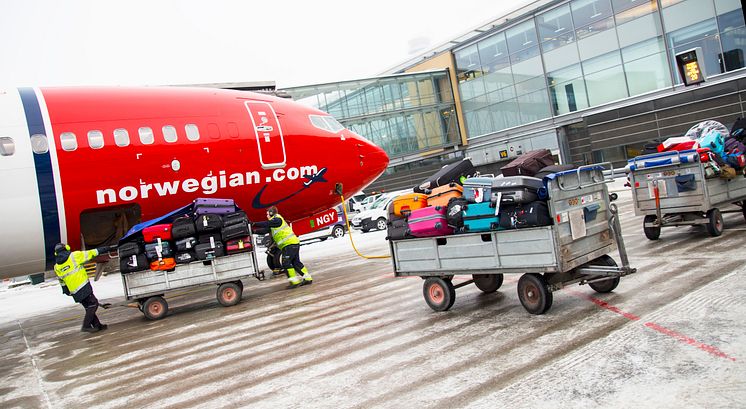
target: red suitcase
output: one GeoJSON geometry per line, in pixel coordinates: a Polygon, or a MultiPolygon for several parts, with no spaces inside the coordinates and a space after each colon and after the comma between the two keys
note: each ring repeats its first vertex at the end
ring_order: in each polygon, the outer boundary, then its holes
{"type": "Polygon", "coordinates": [[[148,227],[147,227],[142,230],[143,238],[145,242],[155,242],[159,238],[164,241],[172,240],[172,233],[171,235],[172,228],[172,224],[158,224],[148,227]]]}
{"type": "Polygon", "coordinates": [[[448,235],[453,234],[454,231],[452,227],[448,225],[446,217],[447,208],[439,206],[431,206],[421,209],[413,210],[407,219],[411,236],[419,237],[430,237],[448,235]]]}
{"type": "Polygon", "coordinates": [[[251,245],[251,241],[249,236],[231,240],[230,240],[225,243],[225,250],[228,255],[233,254],[251,251],[252,250],[251,245]]]}

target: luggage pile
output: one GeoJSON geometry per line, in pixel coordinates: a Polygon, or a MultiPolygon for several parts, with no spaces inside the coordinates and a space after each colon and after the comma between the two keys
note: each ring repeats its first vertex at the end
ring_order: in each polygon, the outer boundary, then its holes
{"type": "Polygon", "coordinates": [[[234,201],[230,199],[196,199],[187,213],[171,218],[170,223],[154,224],[144,228],[137,234],[128,235],[119,246],[120,270],[122,274],[150,269],[155,271],[172,270],[179,264],[185,264],[196,261],[210,260],[217,257],[251,251],[250,225],[246,214],[235,206],[234,201]]]}
{"type": "Polygon", "coordinates": [[[746,120],[738,118],[730,131],[720,122],[710,120],[701,122],[689,129],[684,136],[674,137],[669,138],[659,144],[645,144],[646,157],[656,160],[647,161],[648,166],[645,161],[631,160],[625,169],[629,172],[640,168],[680,162],[687,163],[698,161],[705,165],[705,172],[707,178],[720,177],[729,179],[735,177],[738,172],[744,173],[746,166],[746,146],[744,145],[746,120]]]}
{"type": "Polygon", "coordinates": [[[553,173],[573,169],[572,165],[555,165],[550,150],[542,149],[525,153],[503,167],[501,176],[478,175],[471,162],[467,159],[444,167],[421,184],[414,188],[414,192],[396,197],[389,206],[388,240],[398,240],[417,237],[430,237],[466,233],[513,229],[552,225],[546,198],[540,192],[544,186],[543,177],[553,173]]]}

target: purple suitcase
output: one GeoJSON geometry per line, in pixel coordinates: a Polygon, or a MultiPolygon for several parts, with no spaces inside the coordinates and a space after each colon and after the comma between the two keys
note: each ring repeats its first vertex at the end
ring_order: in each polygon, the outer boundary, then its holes
{"type": "Polygon", "coordinates": [[[230,199],[199,198],[194,200],[193,207],[194,205],[194,215],[199,216],[205,214],[217,214],[219,215],[233,213],[236,211],[234,200],[230,199]]]}
{"type": "Polygon", "coordinates": [[[454,231],[452,227],[448,225],[446,216],[447,208],[439,206],[431,206],[420,209],[413,210],[407,219],[411,236],[419,237],[430,237],[448,235],[453,234],[454,231]]]}

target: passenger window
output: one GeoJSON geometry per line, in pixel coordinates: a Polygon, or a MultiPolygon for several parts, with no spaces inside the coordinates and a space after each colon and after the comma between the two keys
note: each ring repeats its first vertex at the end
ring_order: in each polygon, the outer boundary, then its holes
{"type": "Polygon", "coordinates": [[[13,139],[9,137],[0,137],[0,156],[12,156],[15,152],[15,145],[13,139]]]}
{"type": "Polygon", "coordinates": [[[220,139],[220,132],[219,128],[217,124],[211,123],[209,124],[208,125],[208,133],[210,138],[215,139],[220,139]]]}
{"type": "Polygon", "coordinates": [[[92,130],[88,132],[88,143],[91,149],[101,149],[104,145],[104,140],[103,133],[98,130],[92,130]]]}
{"type": "Polygon", "coordinates": [[[129,145],[130,144],[130,140],[129,135],[127,130],[122,128],[121,128],[114,130],[114,134],[115,144],[120,147],[125,147],[129,145]]]}
{"type": "Polygon", "coordinates": [[[33,152],[36,154],[44,154],[48,153],[49,149],[47,137],[41,134],[32,135],[30,139],[33,152]]]}
{"type": "Polygon", "coordinates": [[[152,129],[149,127],[140,127],[138,131],[140,139],[140,142],[145,145],[153,144],[154,142],[154,135],[152,129]]]}
{"type": "Polygon", "coordinates": [[[60,140],[62,149],[69,152],[77,150],[77,142],[76,135],[71,132],[65,132],[60,135],[60,140]]]}
{"type": "Polygon", "coordinates": [[[173,143],[177,141],[177,134],[176,130],[173,126],[169,125],[167,125],[162,127],[163,134],[164,136],[164,140],[168,143],[173,143]]]}
{"type": "Polygon", "coordinates": [[[239,137],[239,133],[238,128],[236,123],[232,122],[228,122],[227,124],[228,136],[231,138],[237,138],[239,137]]]}
{"type": "Polygon", "coordinates": [[[187,139],[190,141],[196,141],[200,139],[199,129],[198,129],[197,125],[193,124],[187,124],[186,126],[185,124],[185,128],[187,139]]]}

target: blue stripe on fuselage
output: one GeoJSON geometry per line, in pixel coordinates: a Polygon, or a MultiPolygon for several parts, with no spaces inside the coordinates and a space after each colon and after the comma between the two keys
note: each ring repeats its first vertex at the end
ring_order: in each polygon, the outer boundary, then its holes
{"type": "MultiPolygon", "coordinates": [[[[46,269],[51,269],[54,263],[54,246],[61,241],[58,207],[52,169],[50,153],[40,154],[33,153],[40,202],[45,242],[46,269]]],[[[52,138],[46,133],[38,100],[33,88],[19,88],[19,93],[21,97],[30,136],[40,134],[52,138]]]]}

